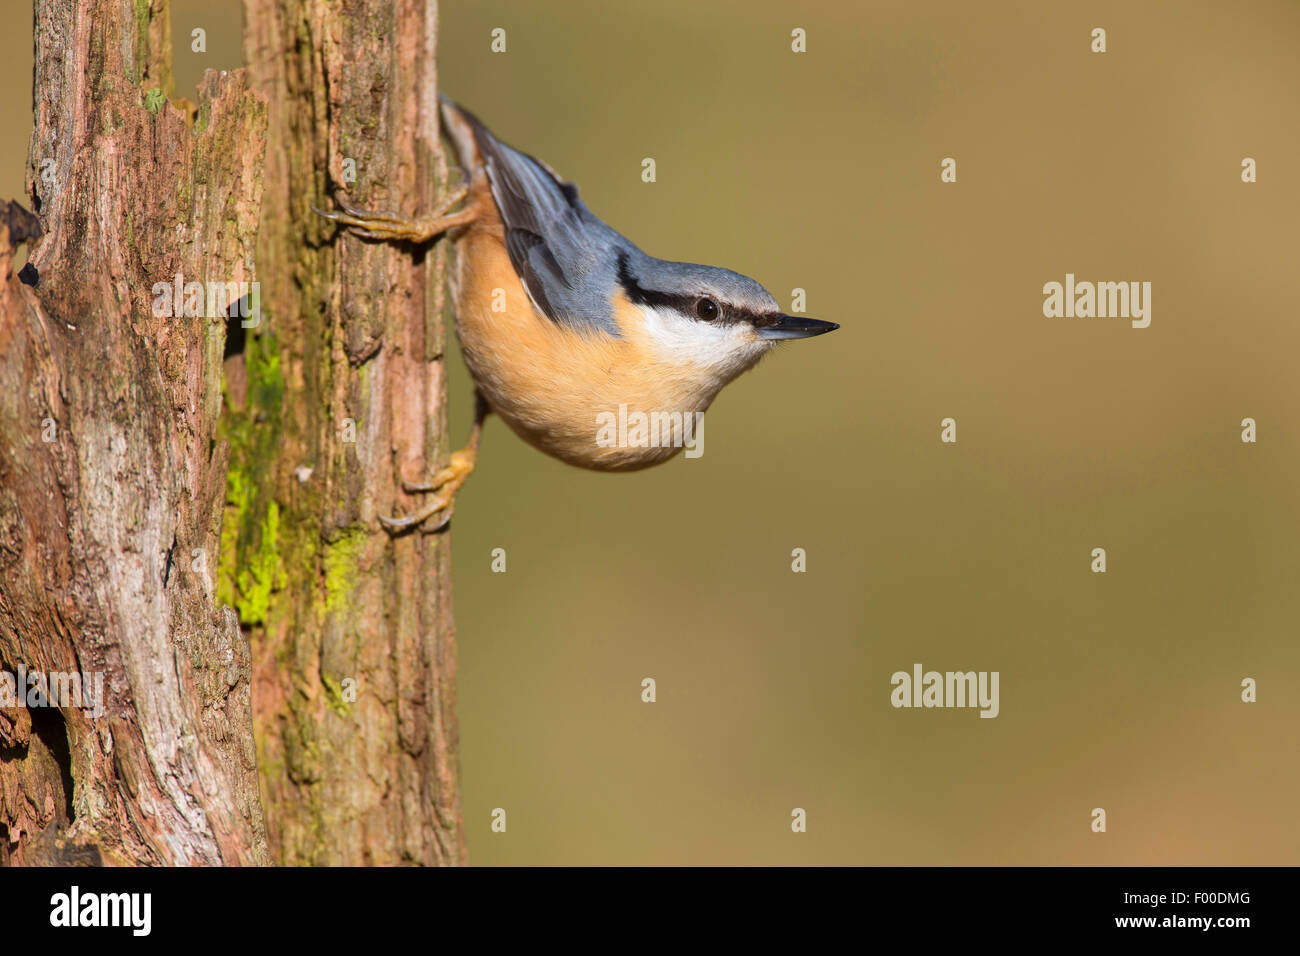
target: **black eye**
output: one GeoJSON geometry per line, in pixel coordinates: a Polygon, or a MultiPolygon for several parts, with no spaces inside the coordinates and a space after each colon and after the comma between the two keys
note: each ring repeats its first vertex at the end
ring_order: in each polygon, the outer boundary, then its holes
{"type": "Polygon", "coordinates": [[[697,315],[701,320],[711,321],[717,318],[720,313],[720,308],[716,301],[708,297],[702,297],[697,301],[695,309],[697,315]]]}

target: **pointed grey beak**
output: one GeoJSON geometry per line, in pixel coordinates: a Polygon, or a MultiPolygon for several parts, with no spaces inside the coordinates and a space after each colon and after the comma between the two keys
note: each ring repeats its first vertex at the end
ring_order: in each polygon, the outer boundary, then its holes
{"type": "Polygon", "coordinates": [[[838,324],[814,319],[802,316],[794,316],[782,314],[778,316],[773,324],[768,324],[756,329],[757,334],[762,338],[777,340],[808,338],[838,329],[838,324]]]}

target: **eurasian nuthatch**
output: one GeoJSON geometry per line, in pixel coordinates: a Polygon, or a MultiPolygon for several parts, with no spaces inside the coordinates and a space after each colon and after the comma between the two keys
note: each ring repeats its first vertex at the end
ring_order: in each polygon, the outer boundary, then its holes
{"type": "Polygon", "coordinates": [[[546,165],[500,142],[471,114],[443,98],[442,117],[466,175],[466,184],[443,199],[430,217],[407,221],[396,214],[364,211],[335,196],[341,211],[320,213],[368,238],[422,243],[448,232],[456,254],[451,279],[456,325],[464,357],[477,386],[475,422],[468,447],[451,455],[450,465],[427,482],[406,485],[407,490],[438,493],[409,517],[382,520],[391,531],[409,530],[441,511],[440,527],[449,520],[454,495],[474,468],[485,415],[492,409],[526,442],[570,464],[605,471],[635,470],[663,462],[678,452],[681,442],[599,441],[600,423],[629,410],[692,419],[705,411],[722,387],[753,366],[777,341],[810,337],[839,328],[836,324],[782,313],[775,299],[756,281],[723,268],[654,259],[593,215],[575,189],[546,165]],[[464,199],[461,211],[449,211],[464,199]]]}

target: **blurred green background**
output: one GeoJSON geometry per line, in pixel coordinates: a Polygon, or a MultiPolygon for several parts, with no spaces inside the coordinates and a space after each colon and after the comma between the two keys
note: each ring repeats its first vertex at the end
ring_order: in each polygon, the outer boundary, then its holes
{"type": "MultiPolygon", "coordinates": [[[[653,255],[725,266],[756,277],[788,308],[792,288],[806,289],[808,314],[843,324],[832,336],[785,346],[724,391],[706,419],[704,457],[630,475],[587,474],[544,457],[490,420],[478,470],[459,500],[454,537],[465,814],[474,864],[1299,864],[1300,536],[1296,226],[1300,219],[1300,3],[740,2],[443,2],[441,13],[441,86],[507,140],[577,181],[590,208],[653,255]],[[1151,281],[1153,322],[1143,331],[1120,319],[1044,319],[1042,285],[1070,272],[1082,279],[1151,281]],[[890,675],[920,662],[929,670],[999,670],[1002,712],[892,709],[890,675]],[[939,421],[956,418],[959,443],[940,444],[939,421]],[[1259,681],[1259,703],[1240,702],[1241,678],[1259,681]],[[1258,420],[1259,444],[1240,442],[1242,418],[1258,420]],[[1108,53],[1089,52],[1092,28],[1108,30],[1108,53]],[[939,182],[942,158],[958,160],[958,183],[939,182]],[[1108,573],[1090,573],[1092,548],[1107,548],[1108,573]],[[1244,156],[1258,160],[1259,183],[1240,182],[1244,156]],[[1108,833],[1090,832],[1091,808],[1107,809],[1108,833]],[[489,832],[492,808],[508,811],[507,833],[489,832]],[[791,833],[792,808],[807,809],[808,833],[791,833]],[[642,158],[657,160],[658,182],[640,182],[642,158]],[[640,702],[642,678],[657,680],[658,702],[640,702]],[[489,52],[494,27],[507,30],[507,53],[489,52]],[[807,574],[791,573],[793,548],[807,549],[807,574]],[[790,52],[793,28],[807,30],[807,54],[790,52]],[[506,549],[507,573],[491,573],[491,549],[506,549]]],[[[239,66],[239,5],[175,2],[178,93],[190,96],[203,69],[239,66]],[[209,30],[207,55],[188,52],[193,26],[209,30]]],[[[6,35],[0,196],[20,196],[30,118],[30,34],[19,21],[6,35]]],[[[470,383],[457,357],[452,396],[455,443],[470,426],[470,383]]]]}

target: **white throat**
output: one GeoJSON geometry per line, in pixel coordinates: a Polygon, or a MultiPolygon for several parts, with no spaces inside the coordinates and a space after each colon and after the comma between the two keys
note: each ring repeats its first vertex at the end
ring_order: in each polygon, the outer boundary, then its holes
{"type": "Polygon", "coordinates": [[[759,338],[747,323],[708,322],[685,317],[671,308],[643,305],[644,327],[658,360],[670,365],[692,369],[702,380],[700,384],[714,392],[754,365],[774,345],[773,341],[759,338]]]}

